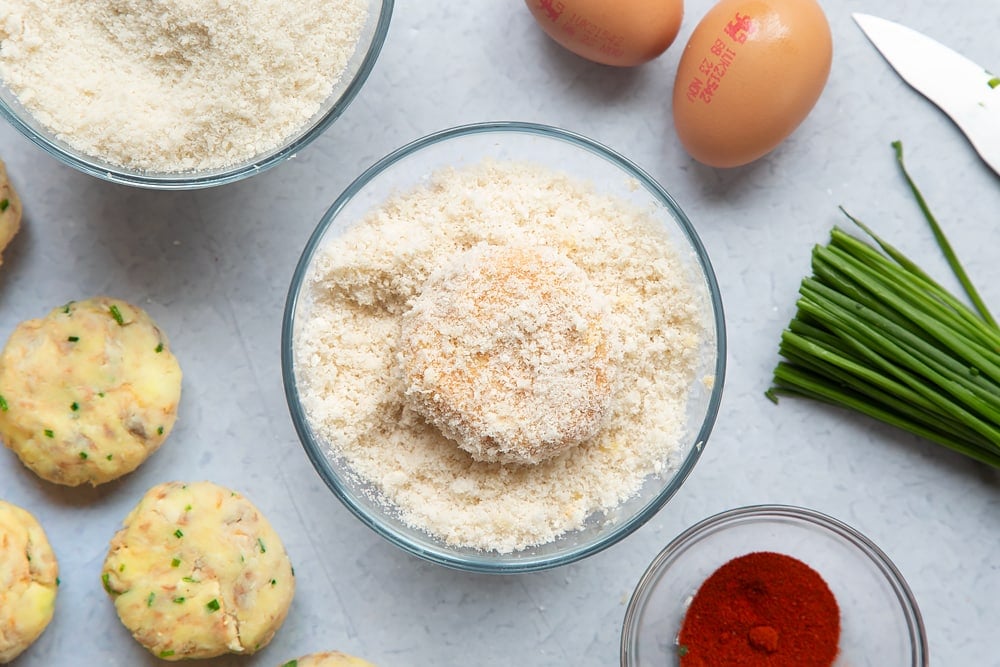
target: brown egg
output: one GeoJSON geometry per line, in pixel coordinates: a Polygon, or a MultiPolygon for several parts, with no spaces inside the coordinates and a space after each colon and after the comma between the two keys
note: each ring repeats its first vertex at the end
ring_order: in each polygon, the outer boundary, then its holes
{"type": "Polygon", "coordinates": [[[676,131],[685,149],[698,161],[717,167],[733,167],[746,164],[768,153],[795,130],[815,105],[828,79],[832,57],[832,41],[829,23],[816,0],[722,0],[707,13],[694,30],[681,57],[673,92],[673,114],[676,131]]]}
{"type": "Polygon", "coordinates": [[[652,60],[664,52],[674,40],[679,30],[683,14],[683,0],[526,0],[526,4],[541,28],[559,44],[580,56],[602,64],[625,67],[637,65],[652,60]]]}

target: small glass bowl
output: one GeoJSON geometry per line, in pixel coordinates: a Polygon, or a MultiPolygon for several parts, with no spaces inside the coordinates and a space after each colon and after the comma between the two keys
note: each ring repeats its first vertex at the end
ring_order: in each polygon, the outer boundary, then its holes
{"type": "Polygon", "coordinates": [[[923,623],[916,601],[899,571],[882,551],[866,537],[844,523],[813,510],[781,505],[760,505],[730,510],[706,519],[682,532],[656,557],[641,578],[629,602],[625,616],[621,644],[621,663],[623,667],[679,666],[677,638],[688,606],[703,581],[729,560],[752,552],[769,551],[785,554],[805,562],[822,576],[838,601],[841,617],[840,651],[833,667],[924,667],[928,661],[928,648],[923,623]]]}
{"type": "Polygon", "coordinates": [[[331,206],[308,241],[295,270],[285,308],[281,346],[285,393],[295,427],[309,459],[330,489],[361,521],[395,545],[426,560],[457,569],[486,573],[511,573],[547,569],[584,558],[622,540],[655,514],[676,492],[695,465],[713,427],[721,398],[726,358],[723,310],[717,284],[707,255],[692,225],[668,193],[645,172],[617,153],[581,135],[543,125],[512,122],[490,122],[451,128],[417,140],[384,157],[355,180],[331,206]],[[599,191],[646,210],[662,223],[680,257],[684,259],[690,280],[706,305],[706,338],[700,352],[697,380],[691,385],[686,416],[687,440],[679,450],[675,468],[662,475],[649,478],[636,495],[609,513],[590,517],[583,528],[565,534],[551,542],[509,554],[456,547],[403,523],[378,500],[379,490],[354,478],[345,462],[330,453],[321,438],[314,431],[300,401],[293,343],[303,287],[318,249],[392,195],[426,183],[431,174],[443,168],[477,164],[489,159],[533,162],[599,187],[599,191]],[[700,378],[713,375],[715,384],[707,385],[700,378]]]}
{"type": "Polygon", "coordinates": [[[343,113],[365,83],[378,57],[386,37],[395,0],[368,0],[368,16],[355,50],[330,95],[320,108],[297,132],[286,139],[282,145],[240,163],[217,169],[186,172],[159,172],[130,169],[81,152],[60,139],[26,110],[10,89],[0,81],[0,115],[32,142],[63,163],[102,180],[144,188],[163,190],[189,190],[206,188],[235,182],[255,175],[293,156],[320,135],[343,113]]]}

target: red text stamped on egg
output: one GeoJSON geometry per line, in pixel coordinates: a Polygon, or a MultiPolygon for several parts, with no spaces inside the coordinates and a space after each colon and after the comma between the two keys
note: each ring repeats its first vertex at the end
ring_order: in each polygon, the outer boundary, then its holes
{"type": "Polygon", "coordinates": [[[557,20],[565,9],[564,3],[557,0],[539,0],[539,7],[545,11],[547,17],[553,22],[557,20]]]}
{"type": "Polygon", "coordinates": [[[613,33],[590,20],[572,12],[562,23],[559,27],[562,32],[574,38],[578,43],[586,45],[608,56],[615,57],[622,57],[625,53],[624,44],[625,40],[623,35],[613,33]]]}
{"type": "Polygon", "coordinates": [[[744,43],[755,27],[750,15],[737,12],[714,41],[707,54],[698,65],[698,74],[691,79],[687,86],[686,95],[687,100],[693,103],[699,101],[709,104],[718,90],[724,77],[736,58],[738,46],[744,43]]]}

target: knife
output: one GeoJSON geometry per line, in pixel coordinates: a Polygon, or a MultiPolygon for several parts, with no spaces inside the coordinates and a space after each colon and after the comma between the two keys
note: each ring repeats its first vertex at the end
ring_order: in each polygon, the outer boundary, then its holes
{"type": "Polygon", "coordinates": [[[872,43],[895,70],[907,83],[935,104],[950,117],[963,132],[981,157],[996,173],[1000,175],[1000,78],[951,49],[916,31],[894,22],[866,14],[854,13],[853,18],[872,43]]]}

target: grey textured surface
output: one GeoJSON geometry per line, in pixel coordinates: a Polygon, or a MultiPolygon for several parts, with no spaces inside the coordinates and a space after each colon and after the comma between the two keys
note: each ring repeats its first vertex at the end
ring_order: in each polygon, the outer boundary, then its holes
{"type": "Polygon", "coordinates": [[[106,184],[60,165],[6,125],[0,128],[0,152],[25,203],[26,223],[0,268],[0,335],[68,300],[104,292],[143,305],[170,336],[186,377],[178,427],[162,449],[132,476],[97,489],[60,489],[36,479],[8,450],[0,451],[0,496],[32,511],[46,528],[62,564],[62,582],[54,622],[18,665],[151,665],[156,663],[126,634],[100,585],[99,569],[111,536],[145,489],[161,481],[208,479],[245,492],[274,524],[293,557],[300,586],[288,620],[271,645],[255,657],[214,661],[221,665],[276,665],[307,652],[339,648],[382,665],[615,665],[622,619],[630,592],[648,563],[680,530],[717,511],[754,503],[798,504],[825,512],[854,526],[881,546],[904,574],[922,610],[934,665],[996,665],[995,632],[1000,606],[1000,475],[943,449],[851,415],[798,400],[774,406],[763,397],[812,244],[824,241],[842,203],[951,287],[956,285],[896,170],[889,142],[902,139],[910,167],[987,302],[1000,309],[999,183],[947,118],[898,79],[851,21],[851,11],[865,11],[904,21],[995,69],[1000,16],[989,3],[825,0],[836,52],[829,84],[809,118],[779,149],[751,166],[724,172],[703,167],[685,156],[671,128],[670,93],[682,46],[710,2],[690,0],[678,41],[658,60],[627,72],[593,65],[560,49],[539,31],[520,1],[480,0],[474,3],[399,2],[381,58],[362,92],[337,123],[296,158],[248,181],[201,192],[159,193],[106,184]],[[279,364],[280,319],[287,287],[300,250],[327,206],[357,174],[391,149],[434,130],[480,120],[522,120],[549,123],[586,134],[630,157],[668,188],[698,229],[718,273],[728,318],[729,371],[721,413],[704,455],[684,487],[656,517],[626,541],[580,563],[539,574],[498,578],[458,573],[424,563],[395,549],[355,520],[323,486],[297,441],[285,406],[279,364]]]}

